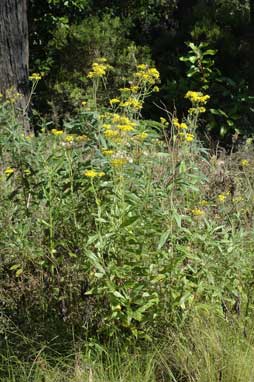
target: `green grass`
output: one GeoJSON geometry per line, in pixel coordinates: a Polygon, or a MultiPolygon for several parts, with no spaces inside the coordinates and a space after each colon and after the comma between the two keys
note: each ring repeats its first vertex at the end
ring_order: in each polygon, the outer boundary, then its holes
{"type": "Polygon", "coordinates": [[[53,358],[47,355],[47,349],[42,350],[33,356],[29,362],[23,362],[10,354],[2,359],[1,371],[5,373],[0,380],[6,382],[252,382],[254,377],[253,365],[254,361],[254,330],[249,330],[247,334],[243,335],[243,327],[239,322],[232,319],[228,320],[224,318],[207,315],[196,317],[183,328],[175,331],[169,331],[165,338],[155,345],[151,344],[150,349],[107,349],[98,346],[86,351],[80,351],[67,357],[58,356],[53,358]]]}

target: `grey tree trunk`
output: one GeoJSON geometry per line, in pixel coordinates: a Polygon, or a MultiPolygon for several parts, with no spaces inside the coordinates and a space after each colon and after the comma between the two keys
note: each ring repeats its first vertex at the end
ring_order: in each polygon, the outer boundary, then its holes
{"type": "Polygon", "coordinates": [[[249,77],[249,89],[251,93],[251,95],[254,95],[254,0],[249,0],[250,13],[249,26],[249,49],[249,77]]]}
{"type": "Polygon", "coordinates": [[[29,128],[28,121],[26,117],[28,96],[29,95],[28,78],[29,50],[27,11],[27,0],[0,0],[0,92],[5,95],[8,89],[12,88],[17,92],[21,94],[17,101],[17,107],[19,110],[22,117],[22,121],[26,130],[29,128]]]}

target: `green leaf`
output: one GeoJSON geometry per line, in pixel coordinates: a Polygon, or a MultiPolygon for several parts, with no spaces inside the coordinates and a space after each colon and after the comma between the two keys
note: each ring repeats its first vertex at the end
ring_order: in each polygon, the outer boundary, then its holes
{"type": "Polygon", "coordinates": [[[125,298],[120,292],[116,291],[115,292],[114,290],[113,295],[118,298],[125,299],[125,298]]]}
{"type": "Polygon", "coordinates": [[[211,108],[210,111],[212,114],[217,115],[223,116],[227,118],[228,118],[228,116],[223,110],[219,109],[215,109],[211,108]]]}
{"type": "Polygon", "coordinates": [[[123,222],[120,226],[120,228],[124,228],[132,224],[136,221],[138,220],[139,216],[133,216],[131,217],[130,217],[123,221],[123,222]]]}
{"type": "Polygon", "coordinates": [[[23,268],[22,270],[21,268],[17,270],[16,273],[16,277],[19,277],[23,272],[23,268]]]}
{"type": "Polygon", "coordinates": [[[89,251],[87,253],[88,258],[92,261],[93,264],[97,269],[100,273],[104,274],[106,273],[104,268],[103,267],[100,263],[98,258],[93,252],[89,251]]]}
{"type": "Polygon", "coordinates": [[[160,238],[158,246],[158,250],[160,250],[165,244],[170,234],[170,231],[168,230],[162,234],[160,238]]]}
{"type": "Polygon", "coordinates": [[[10,270],[15,270],[19,268],[20,268],[20,264],[16,264],[12,266],[11,265],[10,270]]]}

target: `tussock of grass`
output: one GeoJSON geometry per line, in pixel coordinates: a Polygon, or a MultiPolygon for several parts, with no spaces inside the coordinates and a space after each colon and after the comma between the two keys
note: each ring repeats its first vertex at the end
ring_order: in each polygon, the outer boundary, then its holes
{"type": "Polygon", "coordinates": [[[38,352],[30,362],[23,362],[14,356],[2,357],[1,371],[5,370],[5,374],[0,380],[7,382],[146,382],[252,382],[254,377],[253,365],[254,361],[254,330],[249,330],[247,336],[243,334],[243,327],[239,322],[212,315],[194,317],[184,328],[169,332],[162,342],[156,346],[151,344],[150,349],[127,349],[123,350],[95,348],[93,351],[79,352],[68,357],[48,358],[46,351],[38,352]]]}
{"type": "Polygon", "coordinates": [[[168,342],[168,348],[165,348],[162,354],[162,364],[165,371],[172,370],[176,381],[193,382],[249,382],[253,381],[254,373],[253,369],[254,357],[254,338],[252,330],[247,337],[243,334],[242,326],[237,322],[225,320],[224,318],[204,317],[195,317],[183,332],[171,333],[168,342]]]}

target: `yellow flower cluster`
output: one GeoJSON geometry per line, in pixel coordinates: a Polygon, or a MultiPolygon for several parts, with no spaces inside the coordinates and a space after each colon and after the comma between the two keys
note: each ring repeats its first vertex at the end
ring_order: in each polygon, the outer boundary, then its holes
{"type": "Polygon", "coordinates": [[[197,208],[193,208],[195,209],[191,209],[193,210],[191,211],[193,216],[198,217],[200,217],[204,216],[205,212],[201,209],[197,208]]]}
{"type": "Polygon", "coordinates": [[[105,156],[110,156],[114,154],[114,150],[108,149],[103,149],[102,152],[105,156]]]}
{"type": "Polygon", "coordinates": [[[194,135],[190,133],[187,133],[185,136],[185,140],[188,142],[192,142],[194,139],[194,135]]]}
{"type": "Polygon", "coordinates": [[[113,114],[112,118],[112,122],[114,123],[125,124],[129,124],[133,126],[137,125],[136,124],[136,123],[132,121],[127,117],[123,115],[115,114],[113,114]]]}
{"type": "Polygon", "coordinates": [[[66,135],[64,139],[66,142],[73,142],[75,138],[74,135],[66,135]]]}
{"type": "Polygon", "coordinates": [[[242,159],[241,162],[241,166],[244,167],[248,167],[249,165],[249,161],[246,159],[242,159]]]}
{"type": "Polygon", "coordinates": [[[111,114],[113,115],[108,115],[105,117],[110,118],[110,123],[106,123],[102,124],[102,128],[105,130],[104,135],[104,136],[109,139],[113,139],[116,143],[117,140],[119,142],[121,139],[121,132],[130,132],[135,130],[136,123],[132,121],[127,117],[122,115],[116,114],[111,114]]]}
{"type": "Polygon", "coordinates": [[[113,138],[118,136],[119,134],[119,132],[115,130],[109,129],[107,129],[104,134],[106,138],[113,138]]]}
{"type": "Polygon", "coordinates": [[[76,136],[75,139],[76,142],[86,142],[89,138],[85,135],[78,135],[80,136],[76,136]]]}
{"type": "Polygon", "coordinates": [[[198,113],[196,114],[200,113],[204,113],[206,112],[206,108],[202,106],[198,106],[194,108],[191,108],[188,110],[189,114],[193,114],[198,113]]]}
{"type": "Polygon", "coordinates": [[[131,85],[130,87],[119,88],[119,91],[122,93],[137,93],[139,89],[139,86],[135,85],[131,85]]]}
{"type": "Polygon", "coordinates": [[[162,125],[166,127],[167,126],[169,125],[168,121],[163,117],[160,117],[160,121],[162,125]]]}
{"type": "Polygon", "coordinates": [[[31,174],[31,171],[29,169],[25,169],[24,172],[25,175],[27,176],[31,174]]]}
{"type": "Polygon", "coordinates": [[[205,95],[201,92],[192,91],[188,91],[185,96],[185,98],[190,100],[192,103],[197,104],[206,104],[210,97],[209,95],[205,95]]]}
{"type": "Polygon", "coordinates": [[[142,81],[149,84],[149,85],[153,85],[160,80],[160,75],[157,69],[155,68],[149,68],[149,66],[145,64],[141,64],[137,66],[138,71],[135,73],[135,77],[136,77],[142,81]]]}
{"type": "Polygon", "coordinates": [[[125,101],[121,102],[120,105],[122,107],[129,107],[137,110],[141,110],[143,106],[143,103],[137,99],[135,98],[130,98],[125,101]]]}
{"type": "Polygon", "coordinates": [[[217,195],[217,201],[220,203],[224,203],[229,195],[230,195],[230,192],[228,191],[217,195]]]}
{"type": "Polygon", "coordinates": [[[54,136],[59,137],[61,136],[63,141],[67,142],[67,143],[71,144],[75,142],[80,143],[85,142],[89,139],[88,138],[86,135],[68,134],[66,136],[63,130],[52,129],[51,132],[54,136]]]}
{"type": "Polygon", "coordinates": [[[52,128],[51,133],[56,136],[60,136],[60,135],[64,134],[64,131],[62,130],[53,129],[52,128]]]}
{"type": "Polygon", "coordinates": [[[136,135],[135,134],[135,138],[137,138],[139,140],[144,140],[148,137],[148,133],[144,132],[143,132],[141,133],[140,133],[136,135]]]}
{"type": "Polygon", "coordinates": [[[191,133],[187,131],[188,129],[188,127],[186,123],[184,122],[179,123],[178,117],[177,119],[176,117],[172,119],[172,124],[179,130],[178,133],[178,137],[182,140],[183,140],[187,142],[191,142],[193,141],[195,136],[191,133]]]}
{"type": "Polygon", "coordinates": [[[122,131],[126,131],[126,132],[130,131],[134,131],[135,129],[132,123],[128,123],[130,124],[120,124],[116,125],[116,128],[122,131]]]}
{"type": "Polygon", "coordinates": [[[15,87],[12,87],[6,90],[6,95],[5,93],[6,98],[10,103],[14,104],[21,96],[22,95],[18,92],[17,91],[15,87]]]}
{"type": "Polygon", "coordinates": [[[119,104],[121,101],[119,99],[115,98],[111,99],[110,98],[109,102],[112,107],[114,104],[119,104]]]}
{"type": "Polygon", "coordinates": [[[14,173],[15,171],[15,169],[11,167],[7,167],[4,171],[4,172],[6,175],[10,175],[14,173]]]}
{"type": "Polygon", "coordinates": [[[100,78],[106,75],[107,70],[108,70],[111,68],[110,65],[106,64],[106,60],[107,61],[105,58],[100,58],[102,59],[96,60],[99,62],[94,62],[92,65],[92,70],[88,73],[87,77],[90,78],[100,78]]]}
{"type": "Polygon", "coordinates": [[[178,119],[179,118],[173,118],[172,121],[172,123],[176,128],[181,129],[187,130],[188,128],[187,124],[183,122],[181,124],[178,119]]]}
{"type": "Polygon", "coordinates": [[[29,76],[29,80],[34,81],[32,82],[36,82],[40,80],[41,80],[42,76],[41,74],[37,73],[31,73],[33,74],[29,76]]]}
{"type": "Polygon", "coordinates": [[[86,170],[84,173],[85,176],[90,178],[101,177],[105,175],[105,173],[103,172],[99,172],[93,169],[89,170],[86,170]]]}

